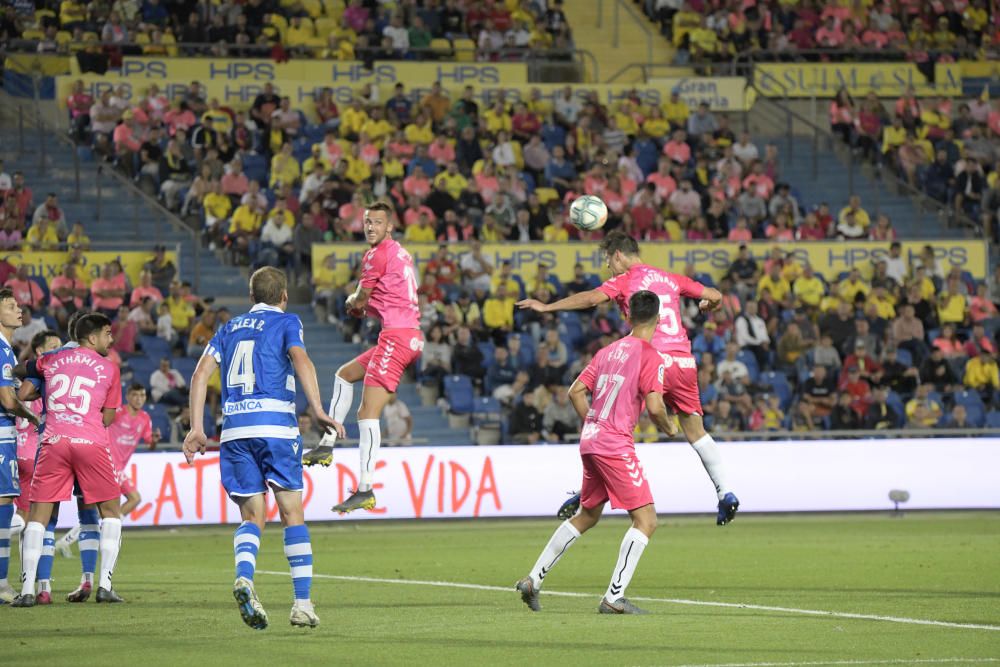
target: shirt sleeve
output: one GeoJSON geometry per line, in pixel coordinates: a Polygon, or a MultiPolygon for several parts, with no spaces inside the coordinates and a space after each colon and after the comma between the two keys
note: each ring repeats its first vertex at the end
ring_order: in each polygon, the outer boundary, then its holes
{"type": "Polygon", "coordinates": [[[203,355],[208,355],[214,358],[221,367],[222,359],[222,337],[221,339],[222,329],[220,329],[212,338],[204,350],[203,355]]]}
{"type": "Polygon", "coordinates": [[[5,348],[2,361],[2,372],[0,372],[0,387],[15,387],[15,382],[13,369],[16,362],[9,348],[5,348]]]}
{"type": "Polygon", "coordinates": [[[148,444],[152,444],[152,424],[151,419],[148,414],[144,413],[143,424],[143,430],[140,438],[148,444]]]}
{"type": "Polygon", "coordinates": [[[680,294],[683,296],[693,298],[701,298],[705,288],[701,283],[683,275],[676,275],[675,279],[680,288],[680,294]]]}
{"type": "Polygon", "coordinates": [[[663,358],[650,346],[644,349],[641,359],[641,365],[638,384],[641,396],[644,397],[651,393],[662,393],[664,384],[665,370],[663,358]]]}
{"type": "Polygon", "coordinates": [[[614,277],[606,281],[596,288],[599,291],[603,293],[615,302],[622,293],[622,285],[620,277],[614,277]]]}
{"type": "Polygon", "coordinates": [[[595,390],[597,375],[596,357],[588,365],[580,374],[577,379],[577,381],[581,382],[592,394],[595,390]]]}
{"type": "Polygon", "coordinates": [[[304,339],[303,326],[298,316],[294,316],[287,318],[288,321],[285,327],[283,345],[286,353],[290,352],[293,347],[300,347],[305,349],[304,339]]]}
{"type": "Polygon", "coordinates": [[[117,409],[121,407],[122,403],[122,395],[119,369],[117,365],[111,363],[112,373],[109,381],[109,386],[106,398],[103,407],[105,409],[117,409]]]}
{"type": "Polygon", "coordinates": [[[386,270],[387,259],[384,252],[380,252],[376,249],[363,258],[362,273],[360,283],[362,288],[366,289],[370,289],[374,288],[384,274],[386,270]]]}

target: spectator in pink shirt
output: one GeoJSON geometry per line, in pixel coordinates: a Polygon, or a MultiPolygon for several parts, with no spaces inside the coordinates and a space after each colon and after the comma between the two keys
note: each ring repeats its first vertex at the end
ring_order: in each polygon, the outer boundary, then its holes
{"type": "Polygon", "coordinates": [[[242,163],[240,159],[235,159],[230,162],[228,171],[222,176],[221,180],[222,192],[231,197],[239,198],[248,191],[249,187],[248,179],[242,170],[242,163]]]}
{"type": "Polygon", "coordinates": [[[428,148],[428,156],[432,159],[440,166],[446,166],[450,163],[455,161],[455,151],[454,146],[449,143],[445,135],[438,135],[435,140],[428,148]]]}
{"type": "Polygon", "coordinates": [[[829,48],[833,49],[838,48],[844,44],[844,35],[834,16],[827,16],[824,25],[819,28],[816,32],[816,40],[818,48],[829,48]]]}
{"type": "Polygon", "coordinates": [[[416,164],[411,175],[406,177],[403,182],[403,190],[407,197],[416,197],[422,200],[430,194],[431,190],[431,181],[425,176],[423,168],[416,164]]]}
{"type": "Polygon", "coordinates": [[[646,182],[654,185],[656,197],[661,201],[666,201],[669,197],[677,188],[677,184],[670,172],[670,163],[668,159],[660,159],[658,165],[658,170],[647,177],[646,182]]]}
{"type": "Polygon", "coordinates": [[[701,198],[699,194],[692,189],[692,182],[688,179],[682,179],[679,189],[674,191],[670,196],[668,200],[670,205],[677,214],[685,217],[692,218],[701,214],[701,198]]]}
{"type": "Polygon", "coordinates": [[[77,277],[76,265],[69,263],[64,266],[62,274],[54,278],[50,283],[50,308],[62,327],[70,314],[83,308],[85,299],[89,291],[85,283],[77,277]]]}
{"type": "Polygon", "coordinates": [[[177,107],[166,112],[163,118],[164,122],[167,126],[169,135],[173,137],[179,129],[189,130],[195,126],[197,122],[195,115],[190,110],[186,102],[182,100],[177,103],[177,107]]]}
{"type": "Polygon", "coordinates": [[[126,280],[120,266],[115,260],[104,265],[101,277],[94,280],[91,286],[91,297],[92,307],[112,318],[116,316],[119,308],[123,305],[126,291],[126,280]]]}
{"type": "Polygon", "coordinates": [[[437,219],[433,211],[427,206],[420,203],[420,199],[414,196],[409,198],[408,206],[403,215],[404,226],[407,227],[417,223],[421,215],[426,215],[431,224],[435,224],[437,219]]]}
{"type": "Polygon", "coordinates": [[[44,307],[44,294],[40,286],[30,279],[27,265],[23,264],[17,268],[17,273],[5,283],[5,287],[9,287],[13,292],[14,297],[20,305],[26,305],[30,307],[34,313],[44,307]]]}
{"type": "Polygon", "coordinates": [[[769,199],[774,189],[774,183],[772,179],[764,173],[763,164],[759,161],[752,165],[751,172],[743,181],[743,188],[754,190],[760,197],[766,200],[769,199]]]}
{"type": "Polygon", "coordinates": [[[663,145],[663,154],[670,158],[673,162],[681,164],[686,164],[690,161],[691,155],[691,151],[690,146],[685,142],[686,134],[684,130],[678,130],[673,133],[670,141],[663,145]]]}
{"type": "Polygon", "coordinates": [[[344,23],[356,33],[363,33],[369,16],[369,10],[363,6],[361,0],[351,0],[349,6],[344,10],[343,17],[344,23]]]}
{"type": "Polygon", "coordinates": [[[6,217],[3,222],[3,228],[0,232],[0,249],[7,250],[16,250],[21,248],[23,241],[23,237],[18,227],[18,221],[12,217],[6,217]]]}
{"type": "Polygon", "coordinates": [[[131,294],[129,304],[132,309],[141,304],[144,298],[149,297],[156,303],[163,301],[163,295],[159,289],[152,284],[152,274],[148,271],[144,270],[140,275],[140,285],[134,288],[131,294]]]}
{"type": "Polygon", "coordinates": [[[117,316],[112,325],[112,334],[114,338],[113,349],[122,354],[134,354],[136,351],[136,341],[139,333],[137,323],[133,320],[129,320],[129,309],[124,304],[117,310],[117,316]]]}
{"type": "Polygon", "coordinates": [[[752,233],[749,228],[747,219],[744,217],[739,217],[736,222],[735,226],[730,230],[727,237],[729,241],[745,243],[752,240],[752,233]]]}

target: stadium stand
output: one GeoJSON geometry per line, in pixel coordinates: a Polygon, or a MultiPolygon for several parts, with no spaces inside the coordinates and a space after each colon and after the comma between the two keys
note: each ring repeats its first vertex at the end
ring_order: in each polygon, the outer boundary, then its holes
{"type": "MultiPolygon", "coordinates": [[[[578,194],[599,194],[612,212],[605,231],[619,228],[651,247],[680,242],[752,244],[718,275],[684,272],[725,292],[725,307],[707,319],[688,303],[685,320],[698,356],[707,421],[717,432],[915,427],[996,424],[1000,385],[995,358],[1000,273],[983,281],[947,266],[933,246],[918,254],[901,251],[906,231],[833,176],[823,191],[798,183],[796,164],[768,137],[738,131],[737,117],[671,97],[658,106],[632,95],[616,101],[576,96],[481,101],[469,91],[434,87],[415,95],[402,81],[385,100],[369,85],[345,101],[322,95],[314,102],[280,97],[267,85],[249,105],[227,107],[192,84],[181,99],[170,100],[154,85],[132,98],[109,91],[94,100],[82,85],[66,99],[69,126],[82,162],[110,165],[203,231],[209,293],[227,305],[226,311],[166,281],[172,323],[121,355],[135,378],[154,389],[154,419],[184,421],[182,406],[166,408],[151,381],[164,356],[186,378],[205,333],[232,311],[245,288],[239,267],[282,266],[313,293],[313,308],[297,307],[322,380],[377,335],[377,323],[349,319],[342,303],[354,286],[349,278],[327,283],[312,274],[314,243],[360,241],[363,206],[373,197],[391,198],[398,207],[404,243],[441,243],[439,255],[425,265],[419,292],[425,330],[431,342],[412,383],[400,389],[424,439],[437,443],[558,441],[575,432],[575,416],[556,398],[597,349],[624,333],[622,319],[609,307],[545,318],[514,310],[514,301],[529,296],[546,301],[597,286],[602,276],[579,269],[570,282],[542,270],[528,280],[480,250],[481,243],[565,243],[598,241],[603,232],[582,233],[567,223],[565,208],[578,194]],[[787,244],[825,240],[881,242],[885,256],[844,276],[802,262],[787,244]]],[[[192,14],[179,26],[148,3],[137,16],[42,17],[42,26],[98,34],[112,45],[149,40],[140,52],[221,56],[234,48],[274,58],[320,52],[326,57],[363,58],[358,49],[381,48],[378,59],[423,58],[422,45],[442,53],[469,39],[479,60],[504,60],[507,43],[529,48],[571,42],[565,21],[531,3],[476,3],[466,13],[450,14],[452,3],[394,14],[371,3],[294,2],[266,14],[192,14]]],[[[830,103],[831,128],[865,158],[884,161],[930,195],[974,217],[997,239],[997,113],[981,100],[947,104],[931,100],[855,103],[845,93],[830,103]],[[938,167],[927,146],[945,159],[938,167]]],[[[0,245],[74,248],[66,222],[85,218],[80,209],[61,211],[58,196],[43,204],[37,191],[66,191],[70,183],[9,159],[0,176],[4,205],[0,245]]],[[[670,15],[673,3],[643,2],[681,52],[707,58],[713,41],[750,49],[765,26],[853,21],[838,14],[788,17],[784,5],[762,17],[751,8],[724,21],[688,2],[670,15]],[[738,31],[746,41],[720,39],[738,31]]],[[[38,302],[35,314],[60,325],[58,311],[38,302]]],[[[85,230],[96,240],[112,241],[115,233],[106,227],[85,230]]],[[[131,48],[104,47],[110,66],[131,48]]],[[[909,31],[934,17],[905,15],[909,31]]],[[[126,284],[124,298],[130,303],[136,284],[126,284]]],[[[54,160],[73,160],[57,147],[54,160]]],[[[951,34],[965,31],[964,17],[951,34]]]]}

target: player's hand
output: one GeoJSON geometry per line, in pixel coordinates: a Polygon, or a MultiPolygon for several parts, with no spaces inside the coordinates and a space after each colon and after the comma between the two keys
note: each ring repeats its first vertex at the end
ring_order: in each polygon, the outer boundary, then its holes
{"type": "Polygon", "coordinates": [[[363,317],[364,313],[364,310],[356,307],[355,305],[355,295],[351,294],[346,300],[345,305],[348,315],[359,318],[363,317]]]}
{"type": "Polygon", "coordinates": [[[324,432],[328,432],[332,430],[336,433],[338,437],[342,439],[346,438],[346,431],[344,426],[325,413],[319,412],[316,416],[316,420],[322,428],[324,432]]]}
{"type": "Polygon", "coordinates": [[[192,430],[186,436],[182,446],[182,450],[188,463],[193,463],[196,454],[205,452],[208,438],[204,432],[192,430]]]}
{"type": "Polygon", "coordinates": [[[703,312],[710,312],[715,311],[721,308],[722,304],[721,300],[717,300],[701,299],[699,302],[699,309],[703,312]]]}
{"type": "Polygon", "coordinates": [[[666,435],[671,438],[677,435],[679,431],[676,418],[673,414],[668,414],[666,422],[667,429],[666,431],[666,435]]]}
{"type": "Polygon", "coordinates": [[[520,309],[528,309],[542,313],[546,312],[546,304],[534,299],[527,299],[516,302],[515,305],[520,309]]]}

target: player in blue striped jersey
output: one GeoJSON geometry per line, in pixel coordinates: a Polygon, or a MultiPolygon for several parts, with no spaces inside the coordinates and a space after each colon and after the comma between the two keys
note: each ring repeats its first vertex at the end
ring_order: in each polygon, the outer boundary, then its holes
{"type": "Polygon", "coordinates": [[[305,351],[301,322],[296,315],[285,313],[288,298],[285,274],[276,268],[266,267],[254,272],[250,280],[250,296],[254,305],[248,313],[231,319],[211,340],[192,377],[190,395],[191,430],[182,447],[189,463],[198,451],[204,452],[207,441],[202,425],[208,381],[218,367],[222,376],[223,423],[220,441],[220,468],[223,487],[240,509],[243,521],[234,534],[236,577],[234,592],[244,622],[254,629],[266,629],[269,620],[254,590],[253,579],[257,554],[266,517],[266,492],[272,488],[284,528],[284,548],[291,570],[295,598],[289,621],[295,626],[314,627],[320,622],[311,603],[312,553],[308,530],[304,523],[302,500],[302,453],[295,408],[296,374],[303,387],[308,403],[320,424],[344,437],[344,427],[326,415],[322,405],[315,368],[305,351]]]}

